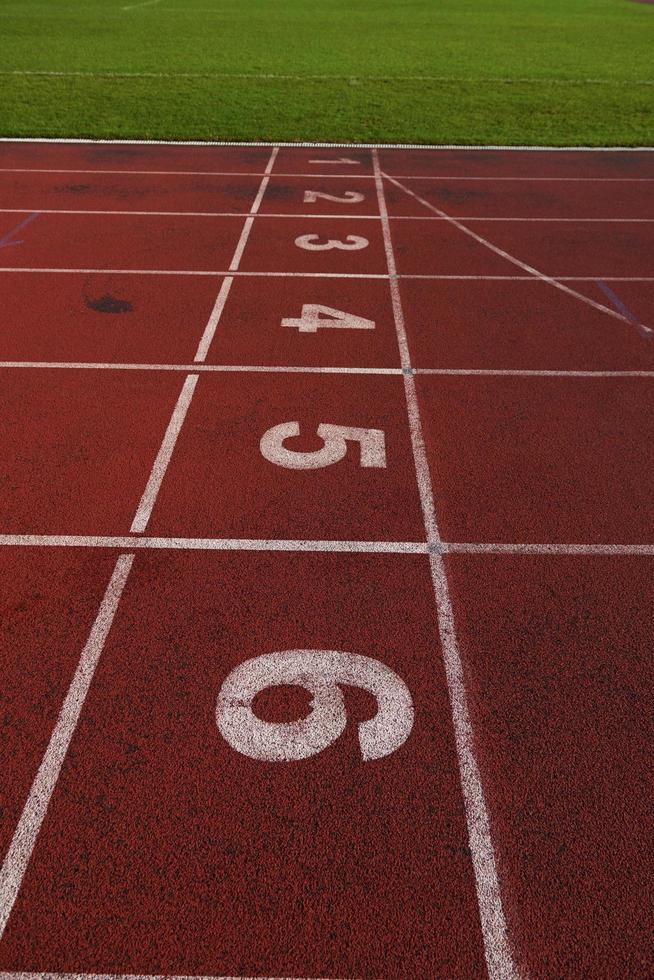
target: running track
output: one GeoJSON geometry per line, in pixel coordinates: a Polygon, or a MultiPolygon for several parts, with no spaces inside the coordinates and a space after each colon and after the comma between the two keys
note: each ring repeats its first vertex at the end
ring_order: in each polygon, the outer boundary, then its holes
{"type": "Polygon", "coordinates": [[[654,153],[441,151],[0,142],[0,283],[2,779],[0,789],[0,968],[3,979],[72,974],[303,978],[650,977],[654,974],[651,784],[654,568],[654,153]]]}

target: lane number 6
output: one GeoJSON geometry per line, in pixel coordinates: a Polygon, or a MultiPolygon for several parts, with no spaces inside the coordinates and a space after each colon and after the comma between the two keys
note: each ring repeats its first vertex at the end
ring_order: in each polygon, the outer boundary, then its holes
{"type": "Polygon", "coordinates": [[[317,754],[333,744],[345,731],[347,719],[341,684],[367,690],[377,700],[378,710],[373,718],[358,725],[358,736],[362,759],[368,761],[383,758],[398,749],[407,739],[413,726],[414,712],[411,696],[403,680],[386,665],[370,657],[340,651],[290,650],[265,654],[245,661],[232,671],[223,682],[216,704],[216,721],[221,734],[234,750],[252,759],[273,762],[299,761],[317,754]],[[268,722],[257,718],[252,708],[255,696],[267,688],[282,685],[300,686],[312,695],[311,710],[307,718],[287,723],[268,722]]]}

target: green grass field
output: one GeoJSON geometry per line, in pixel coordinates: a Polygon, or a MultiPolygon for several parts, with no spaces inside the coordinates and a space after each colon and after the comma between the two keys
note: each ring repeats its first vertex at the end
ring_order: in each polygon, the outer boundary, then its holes
{"type": "Polygon", "coordinates": [[[8,1],[0,6],[0,133],[4,135],[236,140],[378,141],[382,142],[631,145],[654,143],[654,5],[621,0],[281,0],[101,0],[8,1]]]}

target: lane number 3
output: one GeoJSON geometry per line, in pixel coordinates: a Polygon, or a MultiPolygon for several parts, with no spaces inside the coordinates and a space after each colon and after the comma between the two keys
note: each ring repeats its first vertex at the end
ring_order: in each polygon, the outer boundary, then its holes
{"type": "Polygon", "coordinates": [[[368,691],[378,703],[378,710],[373,718],[358,724],[358,739],[363,761],[379,759],[391,754],[405,742],[413,727],[414,711],[411,695],[403,680],[386,665],[370,657],[339,651],[291,650],[271,653],[247,660],[232,671],[223,682],[216,704],[216,721],[221,734],[234,750],[252,759],[273,762],[289,762],[307,759],[332,745],[345,731],[347,720],[343,693],[339,685],[347,685],[368,691]],[[287,723],[268,722],[256,717],[252,707],[255,697],[265,689],[282,685],[300,686],[312,694],[311,709],[307,718],[287,723]]]}
{"type": "Polygon", "coordinates": [[[300,248],[312,251],[319,251],[337,249],[351,251],[364,249],[369,245],[369,241],[365,237],[350,234],[346,236],[345,241],[329,239],[325,242],[320,242],[320,236],[316,234],[306,234],[295,239],[295,244],[300,248]]]}
{"type": "Polygon", "coordinates": [[[323,448],[310,452],[294,451],[283,446],[286,440],[300,435],[300,422],[287,422],[276,425],[265,432],[260,441],[260,450],[265,459],[274,464],[285,468],[297,470],[316,469],[327,467],[341,461],[348,453],[348,441],[360,443],[360,465],[364,468],[386,468],[385,437],[383,430],[324,424],[320,424],[317,429],[317,434],[324,442],[323,448]]]}

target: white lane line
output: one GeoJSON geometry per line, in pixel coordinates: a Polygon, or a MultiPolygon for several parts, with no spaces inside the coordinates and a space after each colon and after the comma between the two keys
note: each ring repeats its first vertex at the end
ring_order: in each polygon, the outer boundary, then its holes
{"type": "Polygon", "coordinates": [[[201,339],[198,346],[194,361],[200,363],[205,361],[218,325],[220,319],[233,281],[233,276],[229,276],[224,279],[220,289],[210,316],[201,339]]]}
{"type": "MultiPolygon", "coordinates": [[[[36,76],[74,78],[109,78],[128,79],[132,78],[220,80],[289,81],[331,81],[362,82],[430,82],[456,84],[500,84],[512,86],[518,84],[574,86],[608,86],[613,87],[654,86],[654,79],[607,79],[589,78],[485,77],[426,75],[396,75],[320,74],[206,72],[157,72],[73,71],[34,69],[7,69],[0,71],[0,76],[36,76]]],[[[123,11],[160,3],[161,0],[144,0],[138,4],[120,7],[123,11]]],[[[177,7],[167,7],[165,12],[178,11],[177,7]]]]}
{"type": "MultiPolygon", "coordinates": [[[[192,400],[199,377],[198,372],[187,375],[150,474],[148,481],[130,529],[134,533],[141,533],[145,531],[167,470],[180,432],[192,400]]],[[[263,177],[238,241],[229,270],[237,270],[250,233],[251,227],[266,189],[278,150],[276,146],[272,151],[263,177]]],[[[233,279],[229,277],[223,283],[211,315],[199,344],[195,361],[203,361],[212,340],[233,279]]]]}
{"type": "Polygon", "coordinates": [[[77,724],[133,562],[133,554],[123,554],[118,559],[65,699],[45,753],[33,783],[0,872],[0,938],[4,932],[20,888],[77,724]]]}
{"type": "Polygon", "coordinates": [[[190,364],[124,363],[116,362],[44,362],[0,361],[0,369],[106,370],[194,372],[215,373],[277,373],[379,375],[390,376],[403,374],[401,368],[368,367],[294,366],[240,365],[230,365],[208,364],[199,362],[190,364]]]}
{"type": "MultiPolygon", "coordinates": [[[[220,211],[216,212],[198,211],[165,211],[106,209],[69,209],[65,208],[49,209],[40,208],[38,214],[92,215],[111,216],[179,217],[214,218],[218,217],[235,218],[245,217],[242,212],[220,211]]],[[[649,224],[654,223],[654,218],[634,217],[591,217],[475,216],[458,216],[459,221],[491,223],[583,223],[649,224]]],[[[379,221],[379,215],[330,213],[315,214],[309,213],[295,213],[259,212],[258,217],[276,219],[341,220],[359,220],[379,221]]],[[[389,221],[397,221],[444,222],[450,219],[437,215],[389,215],[389,221]]],[[[0,213],[29,213],[32,209],[24,208],[0,208],[0,213]]]]}
{"type": "Polygon", "coordinates": [[[163,550],[237,551],[274,552],[322,552],[380,554],[428,554],[428,545],[422,542],[324,540],[248,539],[161,537],[104,536],[5,534],[0,536],[0,547],[55,547],[163,550]]]}
{"type": "Polygon", "coordinates": [[[457,542],[442,542],[440,547],[443,553],[525,555],[634,556],[654,556],[654,544],[607,544],[603,543],[593,544],[539,543],[479,543],[457,542]]]}
{"type": "Polygon", "coordinates": [[[176,443],[192,399],[198,379],[199,374],[188,374],[183,385],[164,437],[153,465],[149,478],[130,529],[134,533],[142,533],[145,529],[149,520],[176,443]]]}
{"type": "MultiPolygon", "coordinates": [[[[430,565],[434,589],[442,653],[447,681],[473,867],[474,871],[487,968],[491,980],[515,980],[518,976],[509,944],[483,786],[475,755],[474,735],[468,707],[462,662],[457,639],[444,562],[441,553],[430,553],[430,565]]],[[[413,374],[405,373],[404,377],[409,423],[417,481],[428,544],[439,547],[441,542],[414,378],[413,374]]],[[[373,160],[399,348],[404,372],[410,372],[411,366],[393,247],[378,152],[373,150],[373,160]]]]}
{"type": "MultiPolygon", "coordinates": [[[[605,305],[595,301],[566,285],[558,279],[551,277],[532,266],[522,261],[473,231],[456,218],[439,209],[384,172],[383,176],[405,193],[414,198],[434,213],[446,219],[450,224],[481,245],[517,267],[522,269],[534,277],[575,298],[587,305],[614,318],[633,326],[633,322],[617,311],[605,305]]],[[[640,325],[644,331],[652,332],[644,325],[640,325]]]]}
{"type": "Polygon", "coordinates": [[[254,201],[250,209],[250,215],[246,220],[238,243],[228,270],[233,271],[238,270],[242,256],[250,234],[254,219],[258,212],[264,195],[270,179],[270,175],[279,149],[275,147],[272,152],[267,166],[254,201]]]}

